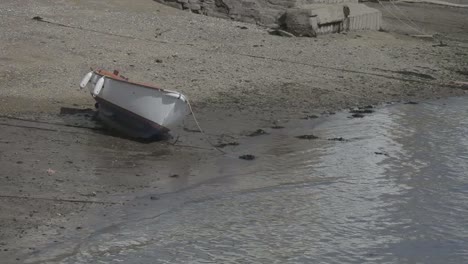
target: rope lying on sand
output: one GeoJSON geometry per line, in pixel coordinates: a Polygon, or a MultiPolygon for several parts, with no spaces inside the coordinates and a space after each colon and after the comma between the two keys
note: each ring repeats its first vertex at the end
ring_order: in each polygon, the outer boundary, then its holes
{"type": "Polygon", "coordinates": [[[216,145],[211,142],[208,136],[209,135],[206,135],[204,131],[201,127],[196,117],[189,100],[187,98],[187,103],[189,107],[189,109],[193,118],[194,122],[195,122],[197,127],[204,137],[207,142],[216,150],[223,154],[226,154],[226,152],[217,147],[216,146],[216,145]]]}

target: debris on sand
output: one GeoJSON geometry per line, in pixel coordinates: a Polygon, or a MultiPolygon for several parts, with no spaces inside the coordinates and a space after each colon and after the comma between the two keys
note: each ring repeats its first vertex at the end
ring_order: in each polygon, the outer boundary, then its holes
{"type": "Polygon", "coordinates": [[[359,109],[372,109],[375,107],[371,105],[365,105],[367,106],[361,106],[357,108],[359,109]]]}
{"type": "Polygon", "coordinates": [[[221,143],[217,145],[214,146],[218,148],[223,148],[227,146],[237,146],[240,144],[237,142],[228,142],[226,143],[221,143]]]}
{"type": "Polygon", "coordinates": [[[367,109],[368,108],[364,109],[353,109],[349,111],[349,113],[360,114],[369,114],[374,112],[375,111],[371,109],[367,109]]]}
{"type": "Polygon", "coordinates": [[[256,157],[255,156],[250,154],[245,154],[247,155],[243,155],[239,156],[239,159],[248,160],[254,160],[256,157]]]}
{"type": "Polygon", "coordinates": [[[420,104],[417,102],[413,101],[409,101],[404,103],[405,104],[409,104],[413,105],[420,104]]]}
{"type": "MultiPolygon", "coordinates": [[[[468,90],[468,82],[456,81],[451,81],[453,82],[449,82],[448,84],[456,88],[458,88],[464,90],[468,90]]],[[[466,75],[468,75],[468,71],[467,70],[466,75]]]]}
{"type": "Polygon", "coordinates": [[[86,115],[94,115],[95,113],[96,112],[92,109],[90,108],[80,109],[82,108],[77,108],[61,107],[60,110],[59,114],[62,115],[81,115],[79,114],[86,115]]]}
{"type": "Polygon", "coordinates": [[[271,36],[272,35],[287,37],[295,37],[295,35],[286,31],[279,29],[273,29],[275,30],[271,30],[268,32],[271,36]]]}
{"type": "Polygon", "coordinates": [[[364,114],[359,113],[355,113],[353,114],[352,114],[350,118],[361,118],[365,117],[364,114]]]}
{"type": "Polygon", "coordinates": [[[305,117],[301,119],[304,119],[306,120],[311,119],[315,119],[320,117],[317,115],[311,114],[313,115],[308,115],[305,117]]]}
{"type": "Polygon", "coordinates": [[[270,128],[275,129],[283,129],[284,127],[285,126],[275,125],[270,128]]]}
{"type": "Polygon", "coordinates": [[[349,140],[342,138],[344,137],[338,137],[334,138],[330,138],[327,140],[332,141],[347,141],[349,140]]]}
{"type": "Polygon", "coordinates": [[[184,126],[183,130],[187,132],[196,133],[200,133],[202,132],[198,129],[193,129],[185,128],[184,126]]]}
{"type": "Polygon", "coordinates": [[[46,171],[48,175],[52,175],[56,173],[56,171],[50,168],[48,169],[46,170],[48,171],[46,171]]]}
{"type": "Polygon", "coordinates": [[[159,197],[157,196],[150,196],[150,199],[153,200],[159,200],[159,197]]]}
{"type": "Polygon", "coordinates": [[[42,17],[38,16],[34,16],[32,19],[32,20],[39,21],[43,21],[44,19],[42,17]]]}
{"type": "Polygon", "coordinates": [[[382,152],[374,152],[374,154],[379,155],[389,156],[389,154],[382,152]]]}
{"type": "Polygon", "coordinates": [[[267,132],[262,129],[257,129],[257,130],[247,135],[251,137],[257,136],[269,134],[267,132]]]}
{"type": "Polygon", "coordinates": [[[421,34],[419,35],[412,35],[412,37],[426,39],[432,39],[435,37],[432,35],[427,34],[423,35],[421,34]]]}
{"type": "Polygon", "coordinates": [[[445,43],[441,41],[440,42],[440,43],[432,45],[434,47],[446,47],[449,46],[445,43]]]}
{"type": "Polygon", "coordinates": [[[304,139],[309,140],[318,139],[318,137],[314,135],[310,134],[311,135],[304,135],[296,136],[296,138],[300,139],[304,139]]]}
{"type": "Polygon", "coordinates": [[[173,174],[168,177],[175,178],[179,177],[179,175],[177,174],[173,174]]]}

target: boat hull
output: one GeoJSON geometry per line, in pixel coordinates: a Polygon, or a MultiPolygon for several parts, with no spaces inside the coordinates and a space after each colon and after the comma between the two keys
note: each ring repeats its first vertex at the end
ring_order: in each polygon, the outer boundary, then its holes
{"type": "Polygon", "coordinates": [[[162,89],[148,85],[130,82],[117,75],[99,71],[94,71],[89,79],[84,86],[87,86],[99,106],[98,111],[98,115],[102,121],[111,127],[118,130],[131,137],[142,138],[149,138],[168,133],[172,129],[180,123],[189,112],[188,102],[182,94],[172,91],[162,89]]]}
{"type": "Polygon", "coordinates": [[[98,97],[94,97],[97,103],[98,112],[97,116],[100,121],[113,130],[118,131],[122,134],[130,138],[149,139],[161,139],[165,138],[170,130],[167,128],[151,121],[143,118],[129,111],[98,97]]]}

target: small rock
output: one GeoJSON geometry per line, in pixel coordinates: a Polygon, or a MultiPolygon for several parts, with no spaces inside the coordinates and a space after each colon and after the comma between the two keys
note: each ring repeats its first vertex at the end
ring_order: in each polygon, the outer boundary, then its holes
{"type": "Polygon", "coordinates": [[[444,47],[449,46],[447,44],[441,41],[439,42],[441,43],[432,45],[434,47],[444,47]]]}
{"type": "Polygon", "coordinates": [[[257,130],[249,134],[248,136],[252,137],[262,135],[264,135],[269,134],[267,132],[262,129],[257,129],[257,130]]]}
{"type": "Polygon", "coordinates": [[[390,156],[386,153],[382,152],[374,152],[374,154],[379,155],[390,156]]]}
{"type": "Polygon", "coordinates": [[[360,109],[372,109],[375,107],[371,105],[369,105],[365,106],[357,107],[360,109]]]}
{"type": "Polygon", "coordinates": [[[150,199],[153,200],[159,200],[159,197],[155,196],[150,196],[150,199]]]}
{"type": "Polygon", "coordinates": [[[34,20],[39,21],[43,21],[43,18],[39,16],[35,16],[31,19],[34,20]]]}
{"type": "Polygon", "coordinates": [[[374,110],[370,109],[353,109],[349,111],[350,113],[359,114],[369,114],[374,112],[374,110]]]}
{"type": "Polygon", "coordinates": [[[363,114],[359,113],[355,113],[350,116],[353,118],[362,118],[365,116],[363,114]]]}
{"type": "Polygon", "coordinates": [[[275,129],[283,129],[284,127],[285,126],[275,125],[270,128],[275,129]]]}
{"type": "Polygon", "coordinates": [[[296,136],[296,138],[301,139],[305,139],[309,140],[318,139],[318,137],[314,135],[310,134],[311,135],[304,135],[296,136]]]}
{"type": "Polygon", "coordinates": [[[409,101],[404,103],[405,104],[410,104],[415,105],[419,103],[414,101],[413,101],[409,101]]]}
{"type": "Polygon", "coordinates": [[[17,161],[16,164],[23,164],[23,161],[17,161]]]}
{"type": "Polygon", "coordinates": [[[255,156],[250,154],[245,154],[247,155],[243,155],[239,156],[239,159],[248,160],[254,160],[256,157],[255,156]]]}
{"type": "Polygon", "coordinates": [[[179,175],[177,174],[173,174],[168,177],[175,178],[179,177],[179,175]]]}
{"type": "Polygon", "coordinates": [[[237,146],[240,144],[237,142],[229,142],[225,143],[221,143],[215,146],[215,147],[219,148],[223,148],[227,146],[237,146]]]}
{"type": "Polygon", "coordinates": [[[332,141],[348,141],[342,137],[337,137],[339,138],[330,138],[327,140],[332,141]]]}
{"type": "Polygon", "coordinates": [[[156,59],[155,62],[157,63],[161,63],[164,62],[160,59],[156,59]]]}
{"type": "Polygon", "coordinates": [[[248,29],[248,27],[244,26],[237,26],[238,28],[243,29],[248,29]]]}
{"type": "Polygon", "coordinates": [[[302,119],[307,119],[305,120],[310,119],[314,119],[319,118],[319,116],[312,114],[313,115],[308,115],[302,119]]]}

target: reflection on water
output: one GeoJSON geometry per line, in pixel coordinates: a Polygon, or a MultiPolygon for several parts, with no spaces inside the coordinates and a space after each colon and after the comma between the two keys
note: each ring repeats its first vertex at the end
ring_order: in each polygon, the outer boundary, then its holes
{"type": "Polygon", "coordinates": [[[116,262],[136,263],[468,263],[468,138],[468,98],[456,98],[413,105],[397,105],[379,109],[363,118],[348,118],[349,113],[341,113],[322,122],[300,121],[261,137],[249,138],[234,150],[234,155],[241,153],[255,153],[259,158],[252,163],[223,156],[202,164],[192,164],[189,170],[194,175],[215,175],[209,179],[183,191],[165,195],[159,201],[144,207],[129,208],[125,220],[118,224],[118,231],[97,233],[80,246],[80,251],[64,259],[64,263],[116,262]],[[307,141],[294,137],[311,131],[320,139],[307,141]],[[344,137],[347,141],[331,141],[327,138],[344,137]]]}

